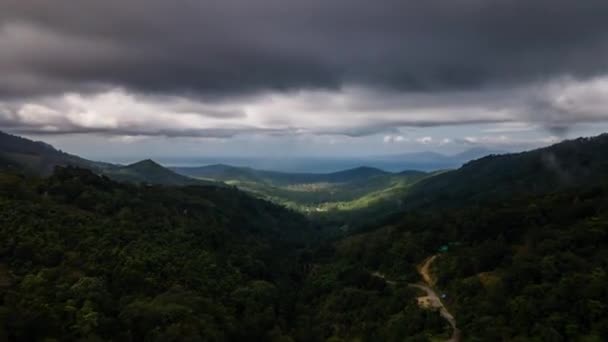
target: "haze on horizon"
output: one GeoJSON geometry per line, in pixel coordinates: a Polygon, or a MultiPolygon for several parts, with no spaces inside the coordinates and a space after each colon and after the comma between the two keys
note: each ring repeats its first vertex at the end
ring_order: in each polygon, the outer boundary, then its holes
{"type": "Polygon", "coordinates": [[[364,157],[423,151],[452,154],[476,147],[505,151],[517,151],[543,146],[571,137],[594,135],[608,130],[608,2],[596,0],[580,2],[561,0],[525,2],[505,0],[409,1],[325,1],[229,0],[220,2],[181,0],[78,1],[8,0],[0,5],[0,130],[49,142],[64,150],[93,159],[110,160],[217,157],[364,157]]]}

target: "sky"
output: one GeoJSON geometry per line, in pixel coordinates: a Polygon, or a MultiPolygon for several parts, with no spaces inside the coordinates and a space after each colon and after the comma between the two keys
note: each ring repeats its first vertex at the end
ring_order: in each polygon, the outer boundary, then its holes
{"type": "Polygon", "coordinates": [[[419,151],[434,151],[449,154],[475,147],[514,152],[546,145],[568,138],[598,134],[608,130],[608,3],[604,0],[449,0],[255,0],[103,0],[1,0],[0,11],[0,130],[50,142],[63,150],[92,158],[112,161],[145,158],[220,156],[348,156],[357,157],[419,151]]]}

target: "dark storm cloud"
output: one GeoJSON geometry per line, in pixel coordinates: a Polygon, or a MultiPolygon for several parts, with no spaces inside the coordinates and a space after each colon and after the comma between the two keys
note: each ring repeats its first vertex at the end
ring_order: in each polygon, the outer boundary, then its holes
{"type": "Polygon", "coordinates": [[[268,90],[317,89],[336,89],[346,84],[402,91],[434,92],[508,85],[513,86],[564,75],[585,77],[603,73],[608,65],[608,3],[604,0],[533,0],[529,1],[501,0],[437,0],[415,1],[393,0],[297,0],[225,0],[221,1],[109,0],[2,0],[0,9],[0,97],[19,97],[68,91],[86,92],[101,86],[120,86],[139,92],[225,96],[268,90]]]}

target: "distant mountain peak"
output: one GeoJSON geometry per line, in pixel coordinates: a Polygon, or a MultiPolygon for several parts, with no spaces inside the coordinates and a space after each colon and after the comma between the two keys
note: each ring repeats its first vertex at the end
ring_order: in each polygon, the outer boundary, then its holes
{"type": "Polygon", "coordinates": [[[353,176],[360,176],[379,175],[388,174],[389,172],[376,168],[367,166],[361,166],[353,168],[327,174],[330,176],[338,176],[342,175],[342,176],[346,175],[353,176]]]}
{"type": "Polygon", "coordinates": [[[378,168],[367,166],[361,166],[346,170],[343,171],[377,171],[385,173],[387,172],[378,168]]]}
{"type": "Polygon", "coordinates": [[[163,167],[163,166],[151,159],[145,159],[128,165],[125,167],[163,167]]]}

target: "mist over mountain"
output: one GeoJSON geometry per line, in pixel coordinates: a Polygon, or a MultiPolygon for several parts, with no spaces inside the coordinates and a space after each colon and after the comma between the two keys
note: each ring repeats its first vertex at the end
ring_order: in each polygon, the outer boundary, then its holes
{"type": "Polygon", "coordinates": [[[413,187],[408,195],[415,202],[427,201],[433,205],[437,205],[442,202],[449,205],[466,203],[479,204],[489,200],[496,201],[515,197],[525,194],[543,194],[581,187],[586,187],[605,183],[604,176],[608,170],[608,133],[596,137],[568,140],[558,144],[528,152],[500,155],[490,155],[467,163],[459,169],[449,171],[423,181],[413,187]]]}

